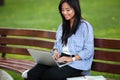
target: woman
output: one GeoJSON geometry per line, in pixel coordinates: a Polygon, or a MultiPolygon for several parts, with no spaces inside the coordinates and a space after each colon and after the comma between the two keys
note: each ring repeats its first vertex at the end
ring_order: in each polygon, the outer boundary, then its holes
{"type": "Polygon", "coordinates": [[[62,19],[62,25],[61,23],[57,31],[56,37],[56,41],[53,48],[53,57],[59,62],[71,62],[71,63],[67,65],[60,68],[56,66],[52,66],[52,67],[39,64],[38,64],[28,72],[28,76],[27,80],[66,80],[66,78],[71,77],[75,77],[85,75],[87,75],[89,72],[90,71],[94,53],[94,39],[92,26],[86,21],[84,20],[83,19],[81,15],[81,11],[79,3],[79,0],[61,0],[59,6],[59,11],[61,15],[62,19]]]}

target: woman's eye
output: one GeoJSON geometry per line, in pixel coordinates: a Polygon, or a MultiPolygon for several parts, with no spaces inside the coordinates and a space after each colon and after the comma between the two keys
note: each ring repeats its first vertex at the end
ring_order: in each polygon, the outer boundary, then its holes
{"type": "Polygon", "coordinates": [[[73,9],[70,8],[65,10],[70,11],[73,9]]]}
{"type": "Polygon", "coordinates": [[[66,10],[69,11],[71,10],[66,10]]]}

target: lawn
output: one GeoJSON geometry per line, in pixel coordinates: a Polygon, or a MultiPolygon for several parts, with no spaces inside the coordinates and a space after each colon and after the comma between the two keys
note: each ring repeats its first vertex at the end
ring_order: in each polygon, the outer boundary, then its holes
{"type": "MultiPolygon", "coordinates": [[[[61,18],[59,14],[58,7],[59,0],[5,0],[5,5],[0,7],[0,27],[20,28],[28,28],[43,29],[56,30],[58,26],[61,22],[61,18]]],[[[82,16],[87,20],[93,25],[95,37],[106,38],[115,38],[120,39],[120,14],[119,16],[120,12],[119,8],[120,6],[119,0],[85,0],[81,0],[82,16]]]]}
{"type": "MultiPolygon", "coordinates": [[[[59,0],[5,0],[5,4],[4,6],[0,6],[0,27],[18,28],[26,28],[39,29],[43,29],[52,30],[56,31],[58,26],[61,22],[61,18],[59,14],[58,7],[59,0]]],[[[118,0],[81,0],[82,16],[92,24],[94,29],[94,33],[95,37],[104,38],[109,38],[120,39],[120,1],[118,0]]],[[[15,72],[8,71],[14,78],[16,80],[23,80],[20,76],[20,75],[13,73],[15,72]]],[[[106,77],[110,77],[119,79],[120,77],[119,75],[109,75],[105,74],[106,77]]],[[[96,73],[93,72],[94,76],[96,73]]],[[[18,55],[17,57],[19,57],[18,55]]],[[[24,58],[23,56],[22,58],[24,58]]]]}

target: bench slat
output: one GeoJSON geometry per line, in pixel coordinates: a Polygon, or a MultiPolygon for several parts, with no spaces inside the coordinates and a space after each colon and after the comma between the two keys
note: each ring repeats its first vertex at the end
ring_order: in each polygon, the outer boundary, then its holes
{"type": "Polygon", "coordinates": [[[120,40],[115,39],[117,40],[105,39],[96,38],[94,39],[95,43],[95,47],[103,48],[116,49],[120,49],[120,40]]]}
{"type": "Polygon", "coordinates": [[[20,36],[28,36],[39,37],[44,38],[55,39],[55,33],[56,35],[55,31],[43,30],[45,31],[41,30],[35,30],[27,29],[29,30],[24,29],[20,29],[6,28],[0,28],[0,34],[3,35],[7,35],[20,36]]]}
{"type": "MultiPolygon", "coordinates": [[[[5,46],[0,46],[0,52],[11,54],[16,54],[25,55],[29,56],[30,55],[26,48],[19,48],[15,47],[17,48],[13,47],[5,46]]],[[[50,53],[50,51],[40,50],[42,54],[43,53],[50,53]]]]}
{"type": "Polygon", "coordinates": [[[28,49],[22,48],[18,48],[5,46],[0,46],[0,52],[3,53],[15,54],[26,55],[30,55],[27,50],[28,49]]]}
{"type": "Polygon", "coordinates": [[[109,51],[99,50],[95,50],[94,60],[95,59],[102,60],[113,61],[120,62],[120,52],[115,52],[109,51]]]}
{"type": "Polygon", "coordinates": [[[94,71],[105,72],[115,74],[120,74],[120,65],[115,64],[111,64],[98,62],[93,62],[92,66],[93,64],[92,69],[94,71]]]}
{"type": "Polygon", "coordinates": [[[3,44],[9,44],[13,45],[11,44],[18,45],[22,45],[26,46],[24,45],[29,46],[33,46],[45,48],[51,49],[53,46],[53,42],[52,41],[38,40],[32,39],[28,39],[14,38],[9,38],[1,37],[0,39],[0,43],[3,44]]]}

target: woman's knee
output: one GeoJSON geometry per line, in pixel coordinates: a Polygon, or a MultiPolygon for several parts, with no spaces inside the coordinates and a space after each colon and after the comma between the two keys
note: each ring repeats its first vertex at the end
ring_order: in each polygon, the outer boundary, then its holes
{"type": "Polygon", "coordinates": [[[39,74],[32,70],[28,71],[28,72],[27,76],[28,75],[26,79],[27,80],[40,80],[40,78],[39,74]]]}

